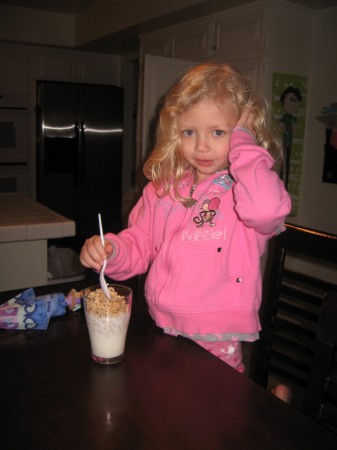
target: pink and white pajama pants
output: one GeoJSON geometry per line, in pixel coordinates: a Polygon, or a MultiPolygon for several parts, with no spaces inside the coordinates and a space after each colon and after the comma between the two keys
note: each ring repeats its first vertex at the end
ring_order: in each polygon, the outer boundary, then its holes
{"type": "Polygon", "coordinates": [[[242,361],[242,347],[240,341],[204,341],[196,340],[195,342],[202,347],[241,373],[244,373],[245,367],[242,361]]]}

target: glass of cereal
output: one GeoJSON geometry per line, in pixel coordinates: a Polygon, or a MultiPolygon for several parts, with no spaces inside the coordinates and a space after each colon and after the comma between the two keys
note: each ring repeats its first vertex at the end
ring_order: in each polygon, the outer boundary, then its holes
{"type": "Polygon", "coordinates": [[[91,346],[92,359],[96,362],[102,364],[115,364],[123,360],[127,332],[131,313],[132,301],[132,290],[126,286],[115,284],[108,284],[111,300],[105,296],[98,284],[87,288],[84,291],[83,299],[85,315],[91,346]]]}

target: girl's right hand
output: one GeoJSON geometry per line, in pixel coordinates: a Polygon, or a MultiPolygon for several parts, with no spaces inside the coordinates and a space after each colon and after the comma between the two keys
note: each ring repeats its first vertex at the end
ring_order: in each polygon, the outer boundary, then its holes
{"type": "Polygon", "coordinates": [[[113,252],[113,248],[111,242],[105,239],[105,246],[103,246],[100,236],[96,235],[88,239],[87,239],[82,247],[80,255],[80,262],[84,267],[93,269],[99,271],[101,268],[105,259],[109,258],[113,252]]]}

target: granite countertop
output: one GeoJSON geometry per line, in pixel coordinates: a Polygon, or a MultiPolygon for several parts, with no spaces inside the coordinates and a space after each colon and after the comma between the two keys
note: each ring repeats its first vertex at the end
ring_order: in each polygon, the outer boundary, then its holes
{"type": "Polygon", "coordinates": [[[17,193],[0,193],[0,243],[34,240],[38,240],[74,236],[76,232],[75,222],[53,211],[41,204],[29,198],[17,193]]]}

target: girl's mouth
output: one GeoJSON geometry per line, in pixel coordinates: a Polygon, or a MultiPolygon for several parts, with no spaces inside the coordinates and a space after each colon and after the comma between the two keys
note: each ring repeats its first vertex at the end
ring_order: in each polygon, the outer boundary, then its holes
{"type": "Polygon", "coordinates": [[[196,159],[196,163],[200,166],[205,167],[210,167],[208,166],[212,165],[212,160],[202,160],[198,159],[197,161],[196,159]]]}

